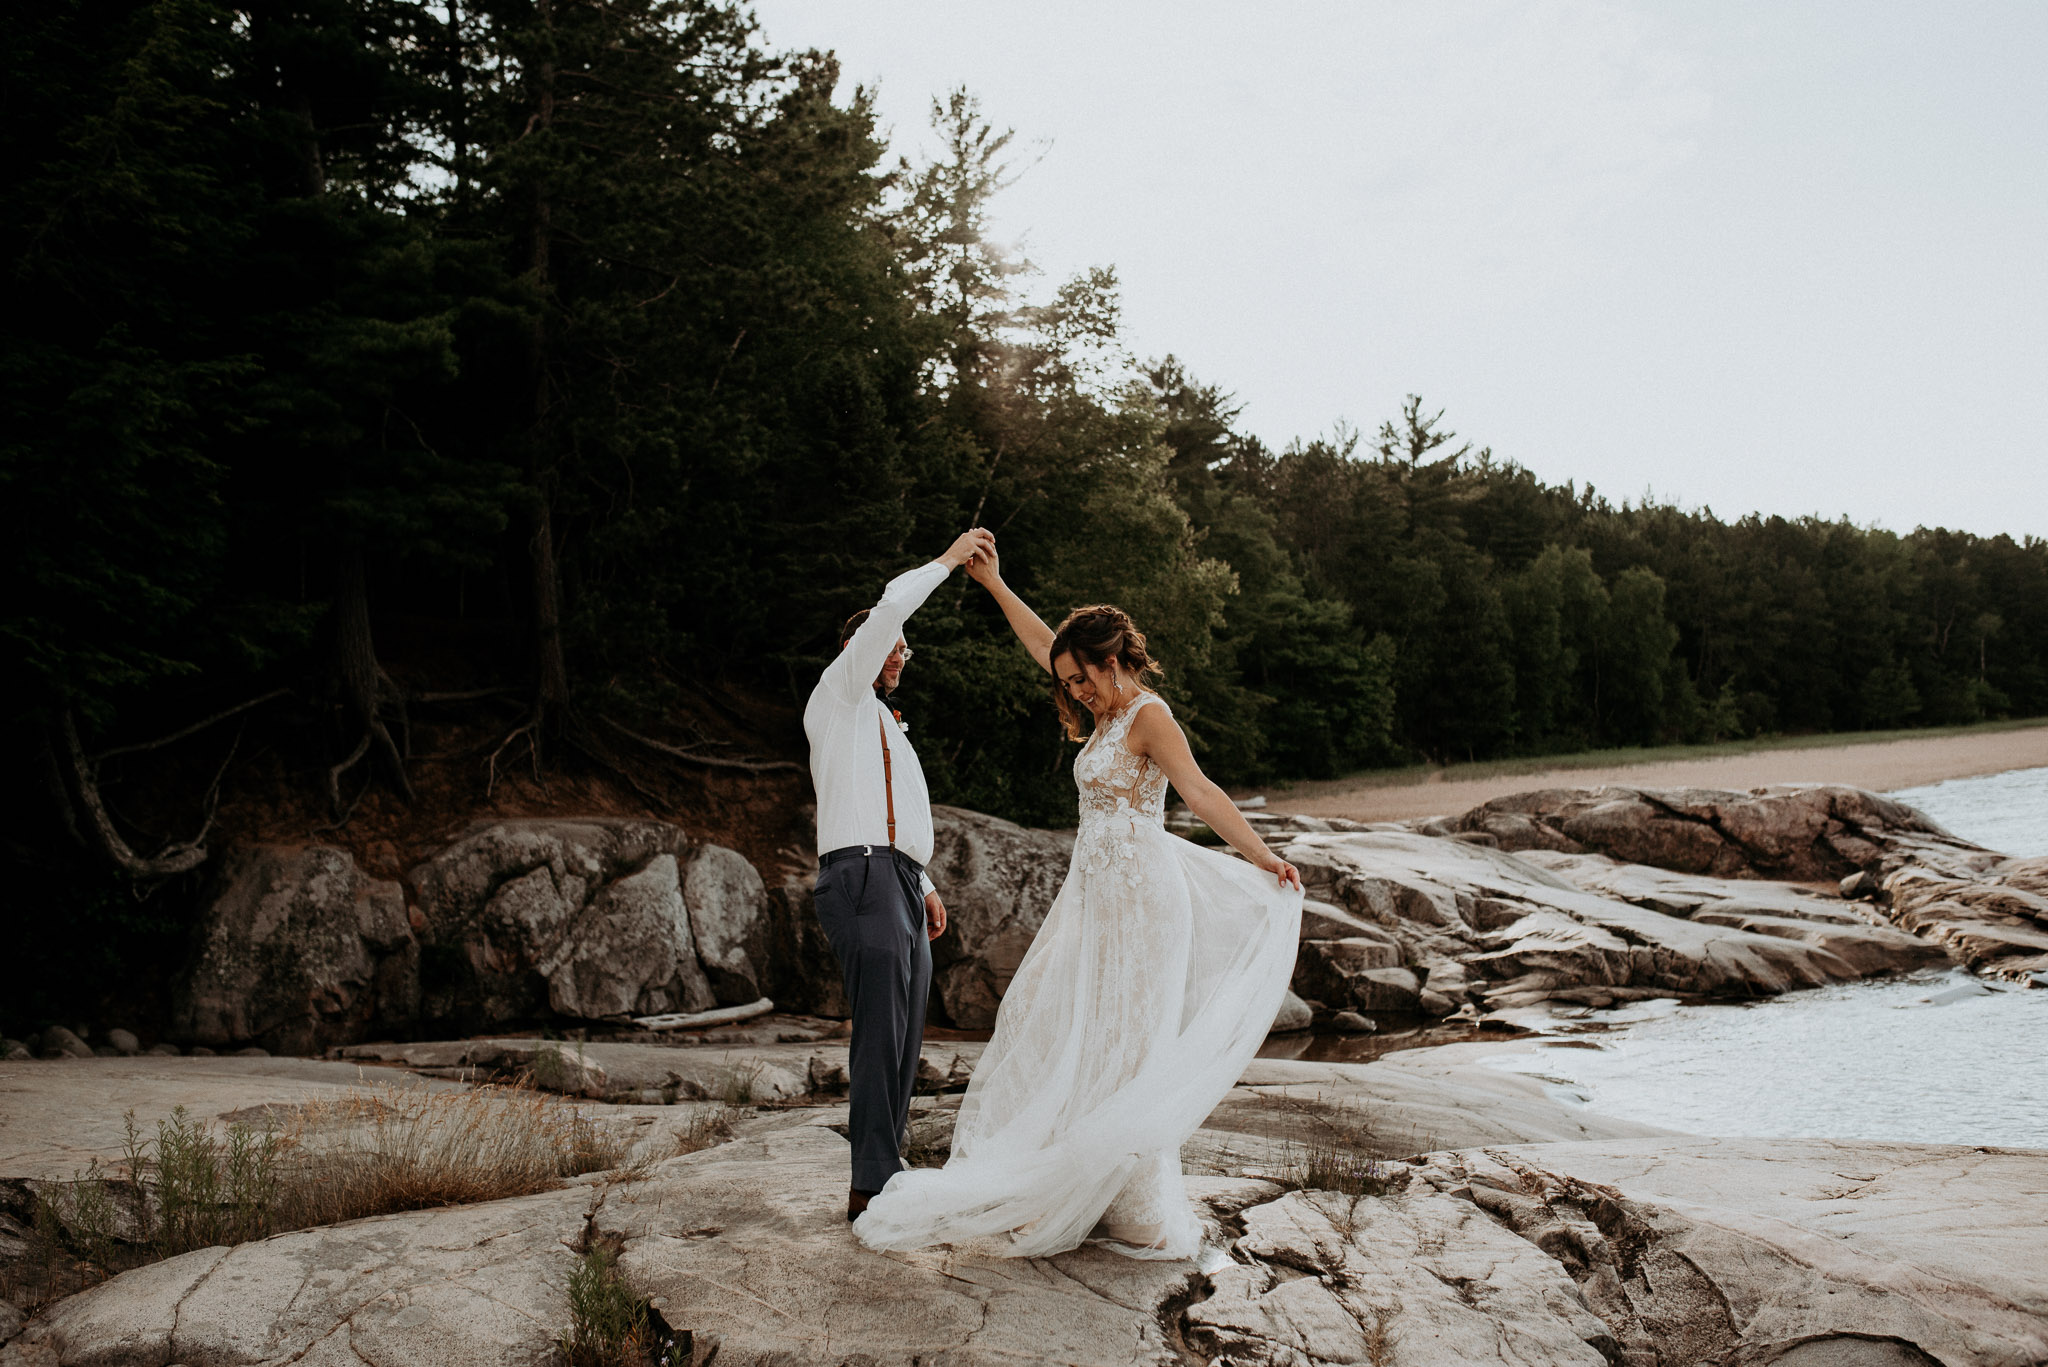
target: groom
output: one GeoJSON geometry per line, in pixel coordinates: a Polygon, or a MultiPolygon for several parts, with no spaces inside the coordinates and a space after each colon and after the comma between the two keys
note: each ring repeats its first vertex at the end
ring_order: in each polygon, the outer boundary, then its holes
{"type": "Polygon", "coordinates": [[[875,607],[855,615],[842,630],[839,656],[824,670],[803,715],[817,800],[817,840],[820,868],[814,891],[817,914],[842,968],[852,1027],[849,1067],[852,1164],[848,1219],[856,1218],[902,1164],[899,1155],[920,1054],[931,967],[930,941],[946,929],[946,908],[923,869],[933,851],[934,835],[926,783],[906,731],[886,703],[912,653],[902,638],[904,623],[951,571],[994,549],[994,535],[979,527],[962,534],[940,558],[891,580],[875,607]]]}

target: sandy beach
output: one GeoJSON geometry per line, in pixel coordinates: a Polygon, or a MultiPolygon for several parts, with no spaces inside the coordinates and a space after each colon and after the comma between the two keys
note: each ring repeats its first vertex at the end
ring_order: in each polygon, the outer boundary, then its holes
{"type": "Polygon", "coordinates": [[[1590,788],[1610,784],[1656,787],[1696,786],[1738,790],[1791,782],[1837,782],[1882,791],[2018,769],[2048,766],[2048,723],[2001,730],[1842,745],[1817,744],[1651,763],[1580,767],[1458,778],[1456,769],[1434,772],[1426,778],[1404,783],[1375,782],[1370,775],[1267,793],[1271,810],[1374,821],[1458,814],[1493,798],[1548,787],[1590,788]]]}

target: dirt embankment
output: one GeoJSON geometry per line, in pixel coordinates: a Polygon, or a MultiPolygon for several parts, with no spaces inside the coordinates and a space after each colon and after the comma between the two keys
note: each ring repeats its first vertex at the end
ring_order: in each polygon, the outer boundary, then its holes
{"type": "Polygon", "coordinates": [[[1771,784],[1806,782],[1842,783],[1879,792],[2016,769],[2048,766],[2048,724],[2013,729],[1843,745],[1820,744],[1651,763],[1498,774],[1469,778],[1445,777],[1445,770],[1406,784],[1375,783],[1369,778],[1305,785],[1268,795],[1272,810],[1371,822],[1455,815],[1498,797],[1550,787],[1589,788],[1612,784],[1651,788],[1704,787],[1739,791],[1771,784]]]}

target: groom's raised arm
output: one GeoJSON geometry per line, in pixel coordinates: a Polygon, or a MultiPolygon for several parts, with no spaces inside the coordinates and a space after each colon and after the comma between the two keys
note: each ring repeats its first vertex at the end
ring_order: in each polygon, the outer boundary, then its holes
{"type": "Polygon", "coordinates": [[[907,620],[953,569],[969,561],[984,548],[993,549],[993,536],[979,528],[963,533],[939,558],[892,578],[868,616],[821,677],[821,683],[846,700],[857,701],[872,685],[901,635],[907,620]]]}

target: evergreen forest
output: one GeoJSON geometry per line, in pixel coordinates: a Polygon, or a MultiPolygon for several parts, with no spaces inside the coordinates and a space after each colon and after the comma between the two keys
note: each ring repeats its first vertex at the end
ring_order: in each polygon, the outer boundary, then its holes
{"type": "MultiPolygon", "coordinates": [[[[665,774],[790,774],[803,758],[794,718],[845,617],[972,523],[997,530],[1007,577],[1049,620],[1084,602],[1118,602],[1146,627],[1176,708],[1211,774],[1233,784],[1338,776],[1360,768],[1767,734],[1947,724],[2048,713],[2048,541],[1620,503],[1497,457],[1426,401],[1275,450],[1240,430],[1229,380],[1123,350],[1114,269],[1044,281],[990,227],[1017,150],[964,91],[933,102],[934,158],[893,159],[866,94],[841,92],[831,55],[772,50],[743,6],[719,0],[25,0],[7,43],[4,210],[11,281],[0,373],[8,742],[17,791],[9,861],[119,906],[204,864],[221,795],[297,792],[336,831],[365,803],[401,812],[431,771],[443,786],[606,779],[661,803],[665,774]],[[457,754],[414,744],[424,719],[470,708],[479,742],[457,754]],[[720,707],[779,708],[781,731],[722,726],[720,707]],[[145,780],[126,761],[184,746],[191,764],[145,780]],[[249,786],[259,752],[282,788],[249,786]]],[[[1040,678],[965,577],[945,585],[913,621],[904,706],[936,798],[1034,824],[1071,820],[1068,756],[1040,678]]]]}

